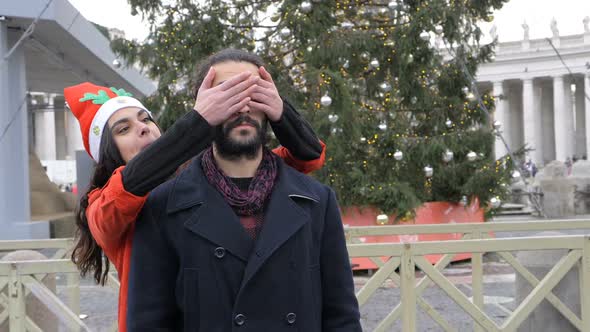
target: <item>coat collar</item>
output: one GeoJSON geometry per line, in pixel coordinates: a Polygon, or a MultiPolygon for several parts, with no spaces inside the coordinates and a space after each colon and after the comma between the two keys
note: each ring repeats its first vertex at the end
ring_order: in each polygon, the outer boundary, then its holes
{"type": "Polygon", "coordinates": [[[184,224],[187,229],[226,249],[241,259],[248,262],[244,279],[245,283],[256,272],[265,260],[303,225],[312,218],[295,202],[296,198],[319,202],[319,196],[310,189],[310,179],[284,164],[282,160],[278,161],[279,176],[272,193],[266,211],[264,225],[256,243],[249,238],[242,226],[238,218],[219,192],[209,184],[201,168],[201,158],[197,157],[189,167],[176,178],[167,203],[167,213],[171,214],[185,209],[200,206],[184,224]]]}

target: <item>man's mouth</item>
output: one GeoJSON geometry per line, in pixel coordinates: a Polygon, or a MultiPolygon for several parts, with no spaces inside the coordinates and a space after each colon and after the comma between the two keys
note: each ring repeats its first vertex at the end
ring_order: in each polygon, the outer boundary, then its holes
{"type": "Polygon", "coordinates": [[[249,127],[254,128],[255,126],[250,123],[244,122],[239,124],[234,128],[238,128],[249,127]]]}

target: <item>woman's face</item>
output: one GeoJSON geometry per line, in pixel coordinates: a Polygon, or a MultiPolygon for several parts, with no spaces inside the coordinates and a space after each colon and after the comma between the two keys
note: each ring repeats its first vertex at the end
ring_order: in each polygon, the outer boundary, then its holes
{"type": "Polygon", "coordinates": [[[109,118],[108,123],[109,128],[123,160],[127,163],[140,152],[161,136],[159,129],[146,111],[135,107],[122,108],[116,112],[109,118]]]}

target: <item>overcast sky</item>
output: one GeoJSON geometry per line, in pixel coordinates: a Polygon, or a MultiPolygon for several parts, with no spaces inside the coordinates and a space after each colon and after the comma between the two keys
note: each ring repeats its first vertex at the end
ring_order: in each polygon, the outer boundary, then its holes
{"type": "MultiPolygon", "coordinates": [[[[487,35],[493,23],[496,25],[500,41],[512,41],[522,39],[523,33],[522,24],[525,20],[530,28],[530,39],[542,38],[551,36],[550,22],[554,16],[561,36],[583,33],[583,20],[585,16],[590,16],[590,0],[511,0],[499,11],[494,16],[494,22],[482,24],[482,29],[487,35]]],[[[110,28],[117,28],[124,31],[127,38],[143,40],[147,36],[148,30],[147,24],[142,23],[140,16],[132,16],[127,0],[103,0],[99,1],[79,0],[69,0],[72,5],[77,8],[86,19],[110,28]]]]}

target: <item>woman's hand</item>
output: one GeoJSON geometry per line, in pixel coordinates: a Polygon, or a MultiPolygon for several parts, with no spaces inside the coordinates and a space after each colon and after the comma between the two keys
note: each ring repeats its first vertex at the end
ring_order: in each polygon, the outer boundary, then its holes
{"type": "Polygon", "coordinates": [[[264,67],[259,67],[259,73],[261,78],[258,82],[256,87],[251,95],[251,100],[248,104],[251,109],[264,112],[271,121],[276,122],[280,120],[283,112],[283,101],[280,96],[272,78],[270,74],[264,67]]]}
{"type": "Polygon", "coordinates": [[[215,68],[210,68],[198,91],[198,94],[195,103],[194,108],[212,127],[222,123],[235,113],[247,106],[251,100],[251,96],[258,87],[257,83],[262,80],[258,77],[247,72],[241,73],[214,87],[212,86],[215,76],[215,68]]]}

